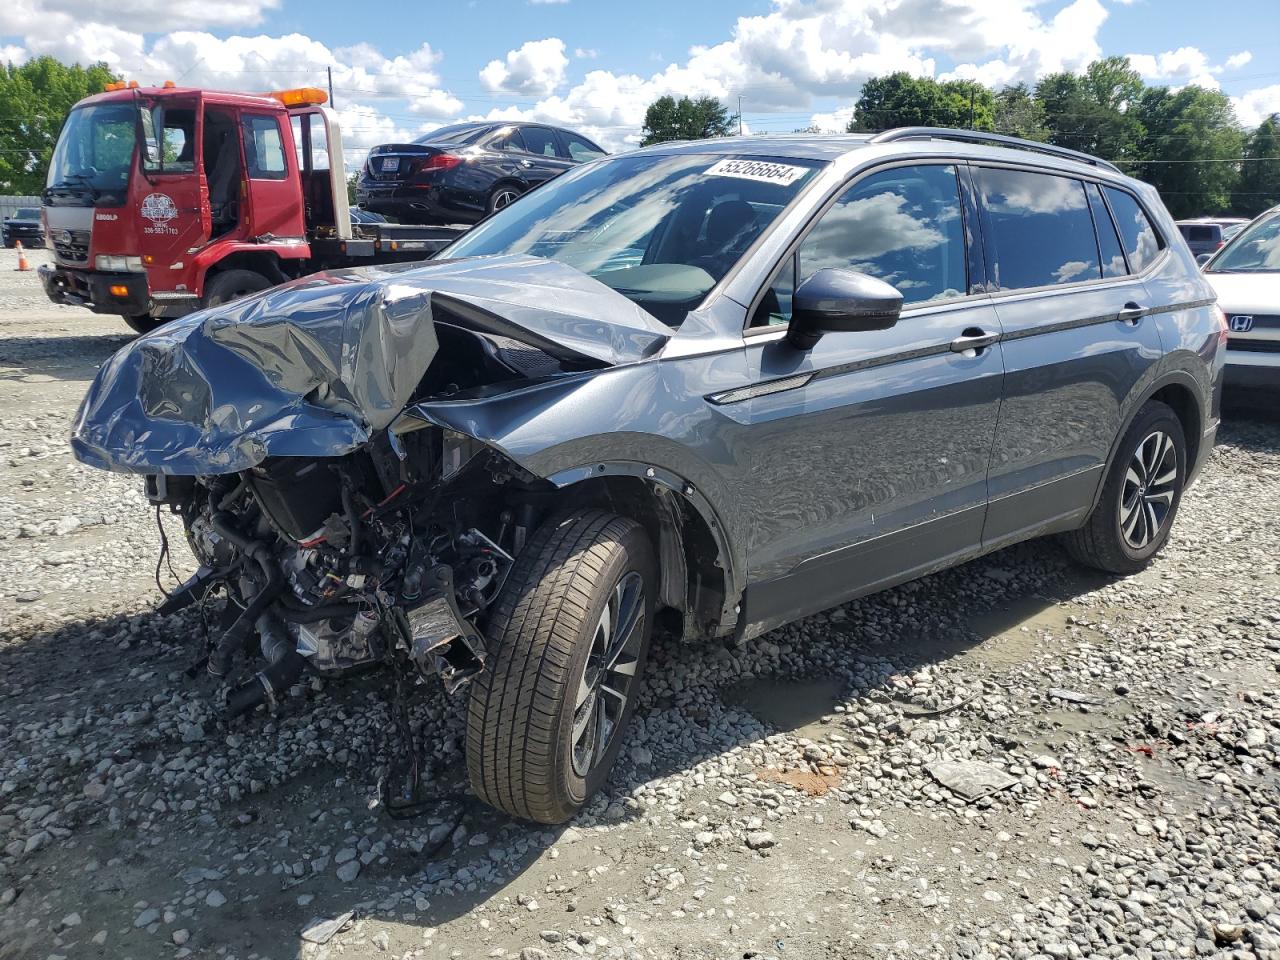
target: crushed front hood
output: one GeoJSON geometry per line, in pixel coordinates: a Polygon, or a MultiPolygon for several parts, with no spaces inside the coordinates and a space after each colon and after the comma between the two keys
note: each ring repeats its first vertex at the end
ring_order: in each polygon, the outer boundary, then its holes
{"type": "Polygon", "coordinates": [[[170,323],[122,348],[99,371],[77,414],[70,443],[77,459],[100,468],[128,472],[198,475],[232,473],[252,467],[268,456],[331,457],[345,455],[388,426],[407,404],[438,350],[432,306],[449,310],[451,322],[530,343],[565,361],[586,366],[618,365],[651,356],[669,338],[669,329],[617,292],[564,264],[523,255],[370,268],[316,274],[223,307],[202,311],[170,323]]]}

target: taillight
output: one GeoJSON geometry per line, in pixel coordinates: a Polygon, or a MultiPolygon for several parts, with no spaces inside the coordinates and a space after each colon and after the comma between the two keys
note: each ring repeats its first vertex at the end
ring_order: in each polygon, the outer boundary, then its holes
{"type": "Polygon", "coordinates": [[[422,173],[452,169],[462,162],[462,158],[453,154],[440,153],[419,161],[416,172],[422,173]]]}

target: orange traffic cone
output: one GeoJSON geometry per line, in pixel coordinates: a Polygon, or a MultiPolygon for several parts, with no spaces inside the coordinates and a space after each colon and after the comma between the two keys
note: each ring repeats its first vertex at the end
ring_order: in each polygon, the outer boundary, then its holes
{"type": "Polygon", "coordinates": [[[18,265],[16,269],[19,271],[29,271],[31,268],[21,241],[17,241],[16,245],[18,256],[18,265]]]}

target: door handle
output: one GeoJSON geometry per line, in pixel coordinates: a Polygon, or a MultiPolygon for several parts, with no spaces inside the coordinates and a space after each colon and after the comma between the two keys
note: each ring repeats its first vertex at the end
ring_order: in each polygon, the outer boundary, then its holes
{"type": "Polygon", "coordinates": [[[977,327],[966,328],[962,335],[950,342],[950,351],[957,353],[965,353],[970,352],[974,355],[998,342],[1000,338],[999,333],[989,333],[977,327]]]}
{"type": "Polygon", "coordinates": [[[1130,301],[1124,305],[1124,307],[1118,314],[1118,319],[1123,322],[1136,326],[1147,313],[1140,305],[1135,302],[1130,301]]]}

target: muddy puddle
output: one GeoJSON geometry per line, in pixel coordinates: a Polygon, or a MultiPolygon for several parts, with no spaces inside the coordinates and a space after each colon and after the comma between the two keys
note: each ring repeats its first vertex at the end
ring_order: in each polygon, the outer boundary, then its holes
{"type": "Polygon", "coordinates": [[[762,677],[737,683],[720,692],[722,701],[726,706],[742,709],[780,732],[787,732],[813,740],[821,740],[837,728],[820,722],[833,714],[836,703],[840,701],[844,688],[842,682],[831,678],[819,678],[803,680],[788,680],[766,677],[762,677]]]}

